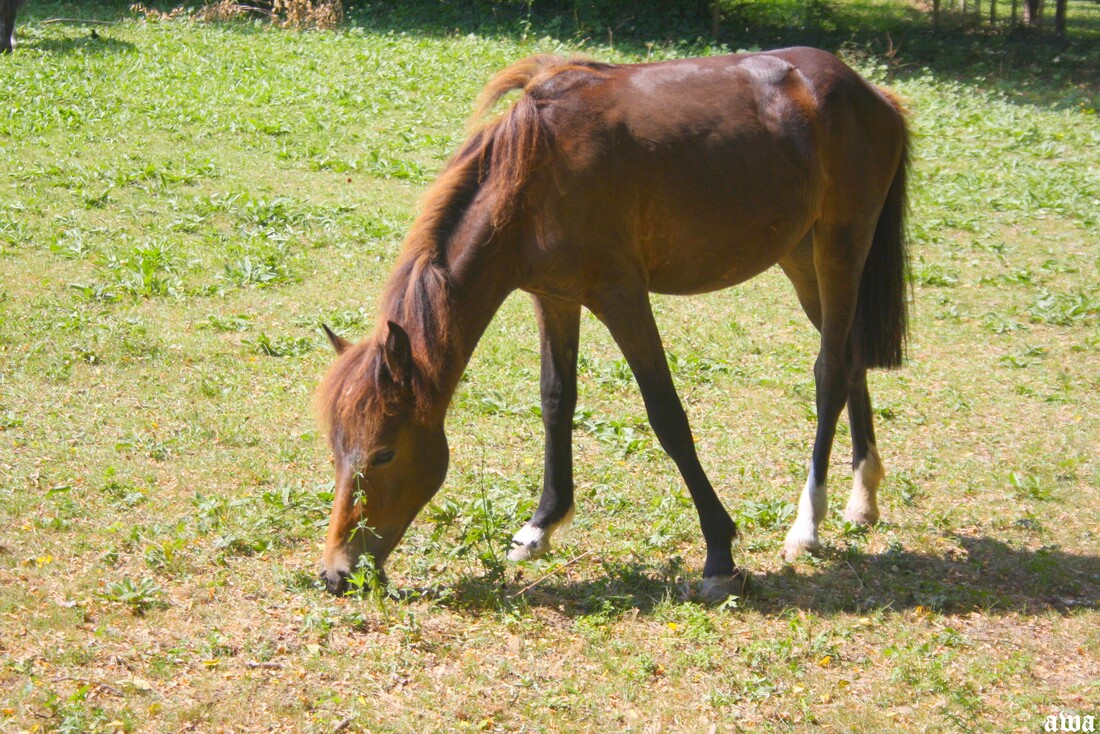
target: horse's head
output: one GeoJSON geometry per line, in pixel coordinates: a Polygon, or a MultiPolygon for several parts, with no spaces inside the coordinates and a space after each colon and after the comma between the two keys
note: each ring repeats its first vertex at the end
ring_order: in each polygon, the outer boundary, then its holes
{"type": "Polygon", "coordinates": [[[328,425],[336,472],[334,498],[320,573],[330,593],[342,593],[363,556],[368,556],[380,573],[387,558],[417,514],[441,487],[446,473],[449,455],[442,417],[427,416],[418,408],[417,391],[420,382],[407,333],[398,325],[389,321],[370,339],[356,346],[326,330],[339,356],[320,389],[318,401],[323,421],[328,425]]]}

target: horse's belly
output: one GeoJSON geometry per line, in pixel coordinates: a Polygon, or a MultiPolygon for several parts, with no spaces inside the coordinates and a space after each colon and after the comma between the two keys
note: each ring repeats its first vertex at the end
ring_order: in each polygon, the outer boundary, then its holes
{"type": "Polygon", "coordinates": [[[754,277],[772,266],[798,244],[809,230],[815,217],[815,207],[805,194],[813,189],[802,175],[789,175],[780,185],[752,187],[725,181],[706,193],[697,189],[688,197],[668,190],[642,204],[637,216],[636,244],[648,275],[650,290],[661,293],[686,294],[706,292],[726,288],[754,277]]]}
{"type": "Polygon", "coordinates": [[[801,237],[786,234],[768,242],[748,242],[733,240],[727,242],[689,243],[683,245],[659,261],[649,263],[649,288],[652,292],[677,295],[688,295],[724,289],[750,279],[770,268],[797,244],[801,237]]]}

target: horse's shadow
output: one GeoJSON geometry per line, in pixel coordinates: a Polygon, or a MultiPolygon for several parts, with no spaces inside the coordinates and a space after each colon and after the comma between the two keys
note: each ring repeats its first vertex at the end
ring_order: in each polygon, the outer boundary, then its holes
{"type": "Polygon", "coordinates": [[[762,576],[758,598],[748,600],[752,607],[771,612],[791,607],[830,613],[923,607],[949,613],[985,612],[1035,614],[1053,610],[1064,612],[1077,607],[1100,607],[1100,556],[1069,554],[1057,546],[1047,546],[1034,550],[1014,547],[991,537],[953,536],[958,548],[939,554],[912,552],[896,546],[878,554],[865,554],[856,549],[837,554],[809,574],[797,574],[789,568],[762,576]]]}
{"type": "MultiPolygon", "coordinates": [[[[1100,607],[1100,556],[1070,554],[1053,545],[1034,550],[1016,548],[990,537],[955,536],[957,548],[939,555],[893,547],[881,553],[867,554],[854,547],[833,551],[812,564],[754,573],[747,593],[736,605],[774,615],[790,609],[803,609],[825,615],[925,608],[953,614],[981,611],[988,614],[1034,614],[1100,607]]],[[[443,603],[478,613],[521,600],[530,606],[551,608],[572,619],[593,615],[611,618],[633,613],[650,614],[661,605],[695,598],[697,580],[679,559],[661,562],[604,563],[604,575],[585,581],[560,580],[551,576],[529,587],[523,577],[503,584],[489,582],[486,577],[468,576],[458,583],[443,603]]]]}

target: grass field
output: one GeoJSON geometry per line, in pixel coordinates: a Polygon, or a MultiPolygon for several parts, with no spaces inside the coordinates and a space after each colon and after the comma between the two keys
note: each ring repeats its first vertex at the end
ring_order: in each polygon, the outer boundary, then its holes
{"type": "MultiPolygon", "coordinates": [[[[537,342],[531,306],[519,293],[505,304],[476,353],[449,414],[452,466],[443,491],[413,526],[389,563],[391,580],[407,598],[326,596],[316,577],[332,483],[327,450],[312,417],[312,392],[331,359],[319,322],[357,338],[373,326],[375,301],[423,190],[459,143],[474,97],[495,70],[531,52],[575,52],[621,61],[724,50],[701,43],[615,44],[532,28],[429,30],[366,15],[333,33],[281,31],[262,23],[147,22],[124,11],[97,10],[114,25],[42,24],[91,11],[43,2],[25,9],[17,51],[0,68],[0,731],[819,731],[1036,732],[1051,713],[1100,714],[1100,124],[1096,114],[1097,37],[1035,42],[1034,67],[1005,68],[996,39],[950,36],[959,59],[926,63],[913,41],[890,59],[846,44],[847,59],[909,100],[917,143],[913,185],[914,321],[907,367],[871,376],[880,448],[889,473],[881,498],[884,522],[870,531],[826,520],[826,556],[785,565],[779,557],[812,443],[814,334],[777,271],[717,295],[656,301],[659,322],[705,467],[746,535],[736,554],[756,578],[753,594],[715,610],[690,600],[702,566],[702,539],[683,484],[651,433],[628,368],[595,318],[584,318],[577,431],[578,522],[550,557],[521,566],[502,563],[506,543],[533,508],[541,478],[537,342]]],[[[847,427],[842,428],[832,465],[834,509],[848,490],[847,427]]]]}

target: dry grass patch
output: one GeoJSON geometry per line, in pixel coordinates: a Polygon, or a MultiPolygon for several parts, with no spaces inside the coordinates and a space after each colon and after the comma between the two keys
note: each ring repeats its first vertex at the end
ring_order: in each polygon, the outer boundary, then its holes
{"type": "Polygon", "coordinates": [[[331,30],[339,26],[344,20],[344,10],[342,0],[262,0],[247,4],[228,0],[217,0],[203,4],[201,8],[191,11],[181,6],[168,11],[163,11],[137,3],[131,6],[131,12],[141,15],[147,21],[171,20],[187,16],[206,23],[226,22],[259,15],[268,17],[274,23],[282,27],[298,30],[309,28],[321,30],[331,30]]]}

